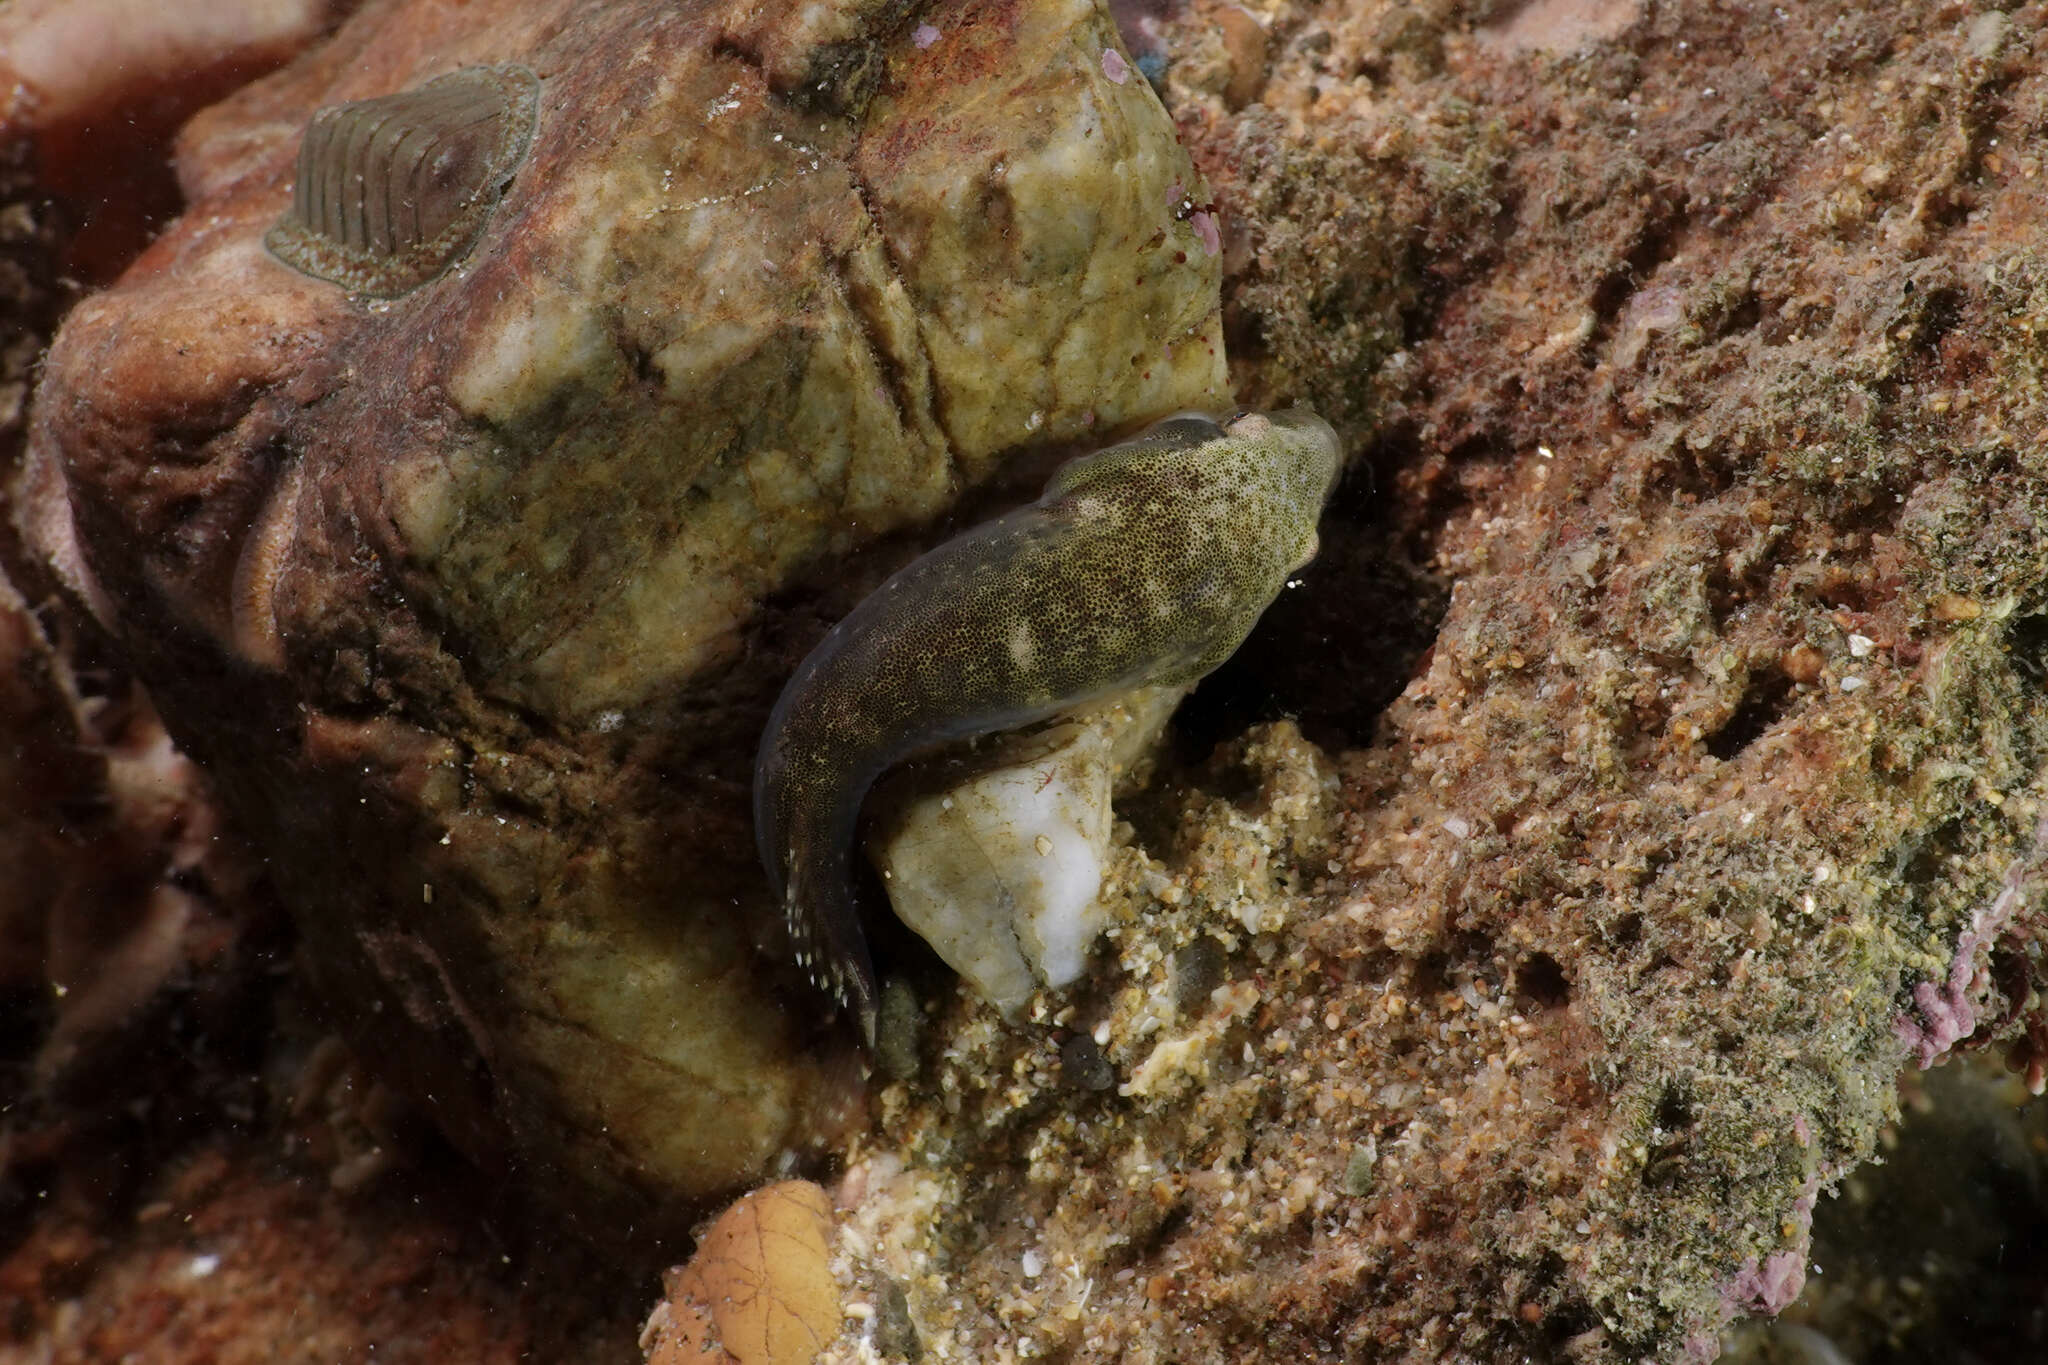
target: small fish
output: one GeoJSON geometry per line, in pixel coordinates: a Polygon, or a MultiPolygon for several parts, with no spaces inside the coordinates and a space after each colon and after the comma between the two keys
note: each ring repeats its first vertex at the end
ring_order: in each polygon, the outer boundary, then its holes
{"type": "Polygon", "coordinates": [[[912,562],[857,606],[801,663],[772,710],[753,773],[758,851],[783,908],[797,961],[815,983],[855,1014],[872,1045],[877,1001],[875,973],[854,903],[850,873],[859,807],[876,778],[903,759],[946,743],[1023,727],[1135,687],[1191,685],[1232,655],[1291,574],[1314,557],[1319,514],[1340,470],[1341,446],[1328,423],[1303,410],[1229,416],[1176,415],[1127,441],[1072,461],[1057,472],[1039,501],[969,530],[912,562]]]}

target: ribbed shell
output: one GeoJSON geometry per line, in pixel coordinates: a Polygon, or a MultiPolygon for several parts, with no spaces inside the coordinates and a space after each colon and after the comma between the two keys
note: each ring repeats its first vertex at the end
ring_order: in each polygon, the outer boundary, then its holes
{"type": "Polygon", "coordinates": [[[323,108],[313,115],[302,138],[292,206],[265,237],[275,257],[309,275],[333,282],[355,293],[385,298],[402,295],[434,279],[468,254],[530,145],[536,116],[539,79],[523,66],[464,67],[409,91],[323,108]]]}

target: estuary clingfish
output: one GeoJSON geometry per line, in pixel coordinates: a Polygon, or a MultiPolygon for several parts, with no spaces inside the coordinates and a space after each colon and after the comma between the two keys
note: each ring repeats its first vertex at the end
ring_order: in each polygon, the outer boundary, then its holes
{"type": "Polygon", "coordinates": [[[911,755],[972,737],[1020,728],[1136,687],[1188,685],[1233,654],[1292,573],[1315,554],[1317,521],[1340,468],[1340,445],[1329,424],[1304,410],[1229,416],[1176,415],[1132,439],[1067,463],[1035,503],[969,530],[912,562],[859,604],[801,663],[772,710],[753,773],[758,850],[784,912],[796,957],[814,982],[855,1014],[872,1042],[877,995],[874,969],[854,904],[850,872],[862,798],[883,772],[911,755]]]}

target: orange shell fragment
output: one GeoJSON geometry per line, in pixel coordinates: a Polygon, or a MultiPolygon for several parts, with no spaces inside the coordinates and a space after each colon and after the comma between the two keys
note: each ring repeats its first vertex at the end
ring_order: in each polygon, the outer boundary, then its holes
{"type": "Polygon", "coordinates": [[[668,1297],[650,1323],[648,1365],[809,1365],[837,1334],[842,1320],[839,1287],[830,1269],[831,1202],[821,1187],[806,1181],[787,1181],[764,1187],[741,1198],[718,1217],[687,1264],[668,1274],[668,1297]]]}

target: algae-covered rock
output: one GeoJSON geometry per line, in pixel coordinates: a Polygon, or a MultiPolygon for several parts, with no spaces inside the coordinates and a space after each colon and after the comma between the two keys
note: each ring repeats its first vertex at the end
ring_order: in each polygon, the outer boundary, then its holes
{"type": "Polygon", "coordinates": [[[1216,260],[1177,209],[1200,183],[1149,86],[1115,75],[1116,31],[1093,3],[924,5],[832,4],[783,13],[739,3],[584,5],[496,0],[453,10],[395,0],[364,6],[324,46],[193,120],[178,145],[189,209],[114,287],[78,306],[52,350],[35,414],[30,531],[63,575],[126,638],[178,736],[213,766],[297,913],[310,965],[366,1052],[407,1080],[466,1149],[490,1163],[547,1172],[552,1194],[596,1191],[609,1207],[736,1187],[835,1129],[853,1061],[843,1040],[812,1043],[824,1012],[785,982],[746,836],[747,757],[780,678],[819,630],[959,497],[1026,455],[1222,397],[1216,260]],[[464,241],[405,274],[377,273],[420,216],[419,167],[443,177],[432,212],[464,241]],[[316,109],[420,91],[328,118],[322,144],[296,162],[316,109]],[[284,257],[335,278],[301,273],[262,244],[281,218],[291,223],[284,257]],[[341,233],[357,265],[329,270],[321,233],[341,233]],[[294,164],[331,185],[293,203],[294,164]]]}
{"type": "MultiPolygon", "coordinates": [[[[1014,1022],[966,992],[904,990],[873,1136],[848,1146],[833,1259],[849,1334],[825,1358],[1613,1362],[1708,1360],[1738,1316],[1826,1309],[1830,1283],[1918,1291],[1913,1311],[1858,1314],[1875,1342],[1902,1326],[1953,1355],[2032,1360],[2041,1344],[2030,1314],[1998,1322],[1980,1249],[2021,1294],[2043,1274],[2029,1200],[1932,1180],[1903,1202],[1858,1174],[1876,1154],[1907,1171],[1900,1072],[2019,1034],[2011,1061],[2038,1084],[2048,1066],[2040,971],[2048,726],[2048,468],[2043,465],[2047,65],[2040,4],[1589,5],[1451,0],[1128,0],[1149,43],[1126,64],[1156,77],[1206,184],[1174,209],[1216,236],[1237,396],[1307,400],[1337,419],[1366,458],[1323,524],[1324,550],[1231,668],[1190,701],[1159,783],[1124,804],[1097,969],[1014,1022]],[[1850,1276],[1828,1224],[1868,1246],[1861,1209],[1928,1243],[1850,1276]]],[[[349,872],[323,841],[376,855],[349,884],[399,906],[392,868],[432,867],[441,828],[384,849],[416,787],[345,765],[398,750],[392,723],[460,738],[448,796],[485,812],[454,840],[469,880],[433,878],[436,907],[460,893],[494,907],[690,853],[679,904],[757,896],[734,799],[746,779],[710,716],[753,739],[754,672],[777,675],[911,546],[885,540],[872,556],[807,561],[738,635],[747,661],[702,674],[700,726],[657,729],[648,702],[538,739],[533,717],[432,679],[469,679],[470,655],[389,633],[425,578],[366,555],[348,608],[377,649],[323,656],[281,630],[279,657],[318,706],[327,796],[282,762],[248,771],[214,725],[213,765],[304,864],[349,872]],[[649,812],[693,789],[702,803],[659,821],[649,812]]],[[[887,69],[847,42],[867,11],[819,6],[786,31],[750,15],[727,33],[780,99],[830,122],[882,103],[887,69]]],[[[174,602],[171,548],[202,556],[228,519],[120,537],[122,496],[73,485],[112,602],[174,602]]],[[[589,976],[644,1014],[635,968],[679,947],[594,916],[575,950],[612,953],[589,976]]],[[[150,637],[174,717],[224,711],[190,634],[150,637]]],[[[483,994],[503,1095],[540,1095],[504,998],[483,994]]],[[[961,28],[934,8],[873,52],[946,54],[961,28]]],[[[526,61],[545,84],[561,76],[508,21],[504,44],[451,55],[449,65],[526,61]]],[[[400,935],[376,943],[429,1005],[435,967],[400,935]]],[[[282,189],[246,228],[218,215],[203,230],[249,243],[282,211],[282,189]]],[[[1780,1333],[1812,1360],[1867,1338],[1780,1333]]],[[[347,529],[347,502],[307,471],[327,521],[347,529]]],[[[721,1095],[731,1114],[765,1114],[781,1070],[761,1095],[721,1095]]],[[[439,291],[494,267],[492,238],[439,291]]],[[[1968,1117],[1940,1082],[1906,1097],[1968,1117]]],[[[1951,1124],[1938,1125],[1948,1174],[1965,1174],[1951,1124]]],[[[252,704],[247,731],[303,722],[252,704]]],[[[546,696],[547,670],[520,665],[522,696],[546,696]]],[[[51,372],[69,394],[84,368],[66,351],[51,372]]],[[[441,71],[327,94],[369,97],[441,71]]],[[[268,453],[260,404],[242,433],[268,453]]]]}
{"type": "MultiPolygon", "coordinates": [[[[966,1359],[1029,1349],[1074,1360],[1709,1361],[1732,1320],[1778,1312],[1840,1258],[1814,1251],[1832,1199],[1885,1144],[1902,1070],[2020,1035],[2013,1062],[2038,1085],[2048,1070],[2040,989],[2048,770],[2048,472],[2040,446],[2048,276],[2039,247],[2048,74],[2038,5],[1523,5],[1270,2],[1264,83],[1234,109],[1222,4],[1159,7],[1166,95],[1222,209],[1230,358],[1244,398],[1270,384],[1369,429],[1365,477],[1337,494],[1320,557],[1239,657],[1233,686],[1271,685],[1344,774],[1341,800],[1287,809],[1272,778],[1315,771],[1306,758],[1192,768],[1168,814],[1140,820],[1128,901],[1100,973],[1066,991],[1038,1031],[998,1028],[991,1011],[935,1007],[919,1040],[925,1072],[883,1092],[885,1151],[905,1158],[854,1213],[925,1340],[966,1359]],[[1076,1088],[1065,1060],[1085,1038],[1117,1084],[1076,1088]]],[[[1962,1313],[1919,1328],[1951,1354],[2038,1355],[2038,1327],[1962,1313]]],[[[2029,1212],[2009,1200],[2003,1253],[2038,1283],[2029,1212]]],[[[1966,1243],[1923,1215],[1920,1234],[1943,1251],[1966,1243]]]]}

